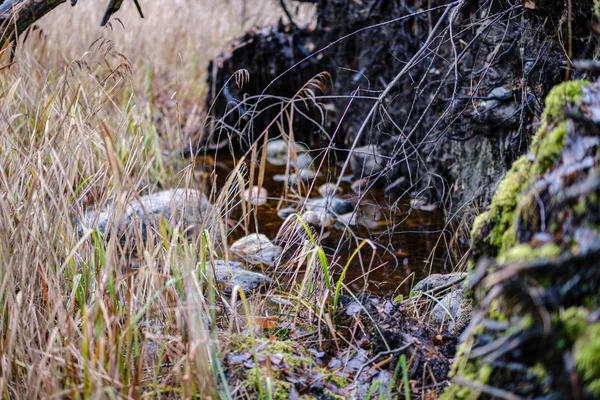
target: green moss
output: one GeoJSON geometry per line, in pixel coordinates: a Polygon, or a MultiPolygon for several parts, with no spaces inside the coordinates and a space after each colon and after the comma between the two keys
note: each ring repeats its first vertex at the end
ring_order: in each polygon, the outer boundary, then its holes
{"type": "Polygon", "coordinates": [[[498,262],[502,264],[517,262],[526,262],[538,259],[553,259],[557,257],[561,254],[561,248],[554,243],[548,243],[540,247],[534,248],[526,244],[521,244],[514,246],[498,257],[498,262]]]}
{"type": "Polygon", "coordinates": [[[532,149],[535,153],[535,160],[533,164],[530,181],[532,181],[540,175],[546,172],[551,166],[555,164],[561,153],[563,148],[570,121],[563,121],[554,128],[546,132],[541,131],[536,135],[538,147],[532,147],[532,149]]]}
{"type": "Polygon", "coordinates": [[[488,211],[482,214],[475,220],[471,234],[472,243],[480,239],[491,246],[493,254],[485,254],[489,256],[497,256],[509,250],[518,244],[516,225],[518,217],[532,208],[534,195],[527,196],[527,189],[538,177],[546,172],[556,161],[560,157],[569,128],[569,121],[565,121],[565,110],[569,104],[578,104],[583,94],[583,87],[589,83],[585,81],[569,81],[558,85],[551,90],[546,99],[546,107],[542,116],[542,125],[533,139],[529,155],[523,156],[516,160],[499,185],[493,197],[488,211]],[[483,232],[488,232],[487,236],[482,238],[483,232]]]}
{"type": "Polygon", "coordinates": [[[230,353],[240,353],[249,351],[252,347],[251,339],[247,336],[239,335],[233,334],[235,335],[231,335],[228,345],[227,352],[230,353]]]}
{"type": "Polygon", "coordinates": [[[560,328],[560,335],[564,340],[564,344],[569,346],[577,340],[582,334],[588,323],[589,313],[584,307],[571,307],[565,310],[561,310],[557,317],[554,318],[558,320],[560,328]]]}
{"type": "Polygon", "coordinates": [[[504,237],[505,232],[510,228],[514,221],[514,213],[519,197],[519,193],[527,179],[531,164],[527,157],[523,156],[516,161],[499,185],[492,199],[489,211],[489,221],[492,225],[492,229],[486,240],[491,245],[497,250],[503,249],[504,237]]]}
{"type": "Polygon", "coordinates": [[[581,336],[575,343],[573,349],[573,355],[576,367],[585,389],[590,392],[595,396],[600,396],[600,323],[597,323],[586,326],[581,336]]]}
{"type": "Polygon", "coordinates": [[[244,385],[248,390],[253,392],[255,390],[266,394],[270,392],[272,396],[268,396],[275,400],[286,400],[289,398],[291,391],[291,384],[280,379],[280,371],[272,369],[270,371],[265,367],[255,367],[247,371],[247,378],[244,385]],[[258,385],[262,386],[259,389],[258,385]]]}
{"type": "Polygon", "coordinates": [[[483,212],[475,218],[471,232],[471,243],[474,243],[481,238],[483,228],[489,223],[489,212],[483,212]]]}
{"type": "MultiPolygon", "coordinates": [[[[578,80],[576,81],[567,81],[559,84],[552,88],[545,100],[545,108],[542,117],[542,124],[553,124],[558,121],[563,121],[565,118],[565,111],[569,105],[578,105],[583,94],[583,88],[590,83],[584,80],[578,80]]],[[[538,134],[531,145],[534,145],[541,139],[538,134]]]]}
{"type": "MultiPolygon", "coordinates": [[[[474,362],[470,362],[462,372],[460,375],[462,379],[480,384],[484,384],[488,383],[493,372],[493,367],[479,361],[474,362]]],[[[453,384],[446,389],[444,393],[440,396],[440,400],[462,399],[469,400],[479,398],[480,392],[470,387],[462,386],[457,384],[453,384]]]]}
{"type": "Polygon", "coordinates": [[[588,209],[585,198],[582,198],[574,205],[573,210],[578,216],[582,216],[588,213],[588,209]]]}
{"type": "Polygon", "coordinates": [[[323,368],[317,368],[316,371],[324,374],[324,378],[326,382],[330,382],[335,384],[338,388],[344,388],[350,385],[352,382],[350,379],[333,374],[329,371],[323,368]]]}

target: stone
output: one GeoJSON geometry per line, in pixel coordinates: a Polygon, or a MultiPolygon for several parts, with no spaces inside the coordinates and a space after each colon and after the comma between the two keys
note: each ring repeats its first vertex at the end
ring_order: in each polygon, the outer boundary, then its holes
{"type": "Polygon", "coordinates": [[[466,277],[467,273],[452,273],[448,274],[432,274],[417,283],[412,289],[413,292],[424,291],[428,291],[433,289],[439,287],[449,284],[457,283],[462,281],[466,277]]]}
{"type": "Polygon", "coordinates": [[[92,211],[86,212],[78,227],[79,234],[82,235],[86,229],[96,229],[108,237],[113,234],[114,227],[121,241],[126,241],[128,233],[133,233],[139,228],[143,242],[147,240],[148,233],[152,231],[156,233],[161,220],[166,220],[171,228],[179,227],[180,231],[188,235],[201,233],[204,229],[208,229],[211,234],[218,235],[220,218],[218,210],[208,200],[205,194],[197,190],[191,189],[172,189],[142,196],[128,203],[124,208],[124,212],[117,214],[116,204],[109,205],[100,212],[92,211]]]}
{"type": "Polygon", "coordinates": [[[230,250],[247,261],[254,264],[260,264],[273,265],[281,254],[283,250],[280,246],[274,245],[268,237],[262,234],[253,233],[238,240],[230,246],[230,250]]]}
{"type": "Polygon", "coordinates": [[[214,260],[214,262],[208,261],[206,267],[207,274],[213,271],[216,282],[220,284],[225,284],[228,291],[229,291],[238,284],[245,293],[252,293],[263,287],[269,286],[272,282],[270,278],[260,273],[249,271],[243,268],[241,263],[233,261],[218,260],[214,260]]]}
{"type": "Polygon", "coordinates": [[[351,190],[355,193],[360,195],[366,192],[370,184],[370,180],[366,178],[362,178],[355,181],[351,184],[351,190]]]}
{"type": "Polygon", "coordinates": [[[290,165],[301,170],[306,169],[312,169],[313,165],[313,159],[311,155],[307,153],[300,153],[296,155],[295,159],[292,157],[290,157],[290,165]]]}
{"type": "Polygon", "coordinates": [[[331,228],[336,220],[334,216],[323,210],[319,212],[315,211],[305,211],[301,216],[302,219],[306,224],[326,228],[331,228]]]}
{"type": "Polygon", "coordinates": [[[278,217],[284,220],[288,218],[291,215],[296,213],[296,209],[293,207],[286,207],[277,211],[277,213],[278,217]]]}
{"type": "MultiPolygon", "coordinates": [[[[269,140],[266,147],[267,157],[267,162],[274,165],[284,165],[288,162],[289,158],[288,152],[290,149],[289,142],[282,139],[269,140]]],[[[292,145],[297,154],[301,154],[309,151],[308,147],[300,143],[293,143],[292,145]]]]}
{"type": "Polygon", "coordinates": [[[342,192],[342,189],[338,186],[332,183],[325,183],[318,188],[318,193],[323,197],[328,197],[343,193],[342,192]]]}
{"type": "Polygon", "coordinates": [[[423,211],[427,211],[429,212],[434,211],[437,209],[437,205],[429,203],[424,200],[420,199],[411,199],[410,202],[411,208],[423,211]]]}
{"type": "Polygon", "coordinates": [[[465,300],[465,294],[463,289],[455,289],[444,297],[434,307],[430,315],[430,322],[437,328],[446,326],[447,330],[457,335],[461,333],[471,320],[473,310],[472,305],[470,300],[465,300]]]}
{"type": "Polygon", "coordinates": [[[375,145],[366,145],[368,146],[358,147],[350,154],[350,165],[354,174],[358,176],[369,176],[381,172],[384,168],[387,162],[387,158],[380,153],[375,145]]]}
{"type": "Polygon", "coordinates": [[[287,182],[289,186],[294,186],[298,185],[298,176],[300,179],[300,181],[306,181],[312,179],[316,176],[316,172],[311,169],[300,169],[296,174],[296,171],[291,171],[288,175],[284,174],[277,174],[273,176],[273,181],[283,182],[287,182]]]}
{"type": "Polygon", "coordinates": [[[250,189],[246,189],[243,194],[243,199],[254,205],[261,206],[267,203],[268,197],[268,193],[266,189],[258,186],[255,186],[250,189]]]}
{"type": "Polygon", "coordinates": [[[335,216],[345,214],[353,211],[354,207],[353,203],[350,201],[331,196],[332,197],[325,197],[308,200],[305,205],[305,210],[319,212],[324,211],[335,216]]]}

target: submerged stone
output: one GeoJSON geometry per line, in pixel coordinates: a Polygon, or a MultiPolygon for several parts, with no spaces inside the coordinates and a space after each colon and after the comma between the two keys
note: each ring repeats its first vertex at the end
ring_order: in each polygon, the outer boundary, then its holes
{"type": "Polygon", "coordinates": [[[374,145],[366,145],[368,146],[358,147],[354,149],[349,156],[350,158],[350,165],[354,174],[360,176],[366,176],[375,174],[381,172],[384,168],[387,162],[387,158],[379,152],[378,148],[374,145]]]}
{"type": "Polygon", "coordinates": [[[243,194],[243,199],[254,205],[260,206],[265,205],[268,199],[268,193],[266,189],[258,186],[255,186],[250,189],[245,190],[243,194]]]}
{"type": "Polygon", "coordinates": [[[291,149],[289,142],[282,139],[269,140],[266,147],[267,157],[267,162],[274,165],[285,165],[290,160],[289,155],[289,151],[294,151],[299,155],[310,150],[303,143],[293,143],[291,149]]]}
{"type": "Polygon", "coordinates": [[[354,207],[353,203],[351,201],[338,198],[333,196],[331,197],[325,197],[313,199],[307,201],[305,206],[305,210],[310,211],[320,212],[324,211],[335,216],[345,214],[353,211],[354,207]]]}
{"type": "Polygon", "coordinates": [[[333,196],[342,192],[342,189],[338,186],[332,183],[325,183],[318,188],[318,193],[323,197],[328,197],[333,196]]]}

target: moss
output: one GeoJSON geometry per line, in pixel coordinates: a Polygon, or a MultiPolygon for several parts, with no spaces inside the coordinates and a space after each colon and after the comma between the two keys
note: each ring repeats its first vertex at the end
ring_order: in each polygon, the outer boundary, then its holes
{"type": "Polygon", "coordinates": [[[247,336],[239,335],[231,335],[228,345],[227,352],[230,353],[240,353],[249,351],[252,347],[251,339],[247,336]]]}
{"type": "Polygon", "coordinates": [[[524,184],[527,180],[531,164],[527,157],[523,156],[516,161],[499,185],[492,199],[489,211],[489,220],[492,225],[492,229],[486,240],[491,245],[497,250],[503,249],[504,237],[505,232],[510,228],[514,221],[514,212],[519,198],[518,194],[524,184]]]}
{"type": "Polygon", "coordinates": [[[542,124],[532,141],[530,156],[523,156],[516,160],[499,185],[493,197],[488,211],[482,214],[475,220],[471,234],[472,244],[477,240],[482,239],[491,246],[495,254],[485,254],[491,256],[498,256],[518,244],[516,225],[517,220],[524,210],[531,208],[533,196],[526,197],[527,189],[538,177],[546,172],[556,161],[560,157],[569,128],[569,121],[565,121],[565,110],[569,104],[578,104],[583,94],[583,87],[589,83],[586,81],[569,81],[558,85],[551,90],[546,99],[546,107],[542,116],[542,124]],[[516,210],[522,200],[523,203],[518,214],[516,210]],[[480,237],[485,231],[490,231],[485,238],[480,237]]]}
{"type": "MultiPolygon", "coordinates": [[[[545,108],[542,117],[542,124],[552,124],[558,121],[563,121],[565,118],[565,111],[569,105],[578,105],[583,94],[583,88],[590,83],[584,80],[578,80],[576,81],[567,81],[557,85],[550,91],[545,100],[545,108]]],[[[534,146],[541,138],[538,134],[531,145],[534,146]]]]}
{"type": "Polygon", "coordinates": [[[283,356],[283,358],[287,365],[293,368],[300,368],[310,363],[310,361],[308,358],[299,356],[295,350],[294,346],[294,342],[290,341],[271,341],[261,352],[266,355],[271,355],[278,354],[283,356]]]}
{"type": "Polygon", "coordinates": [[[344,388],[350,385],[352,382],[350,379],[333,374],[329,371],[323,368],[319,368],[318,367],[317,372],[322,373],[324,374],[324,378],[326,382],[330,382],[335,384],[339,389],[344,388]]]}
{"type": "Polygon", "coordinates": [[[535,160],[533,164],[530,180],[532,181],[540,175],[546,172],[551,166],[555,164],[557,159],[559,158],[563,148],[570,121],[563,121],[555,127],[542,135],[543,129],[536,135],[538,146],[532,149],[535,151],[535,160]]]}
{"type": "Polygon", "coordinates": [[[520,244],[509,249],[505,253],[498,257],[498,262],[502,264],[516,262],[526,262],[538,259],[553,259],[560,255],[561,251],[560,247],[554,243],[548,243],[540,247],[534,248],[526,244],[520,244]]]}
{"type": "Polygon", "coordinates": [[[558,347],[571,346],[583,333],[588,323],[589,313],[584,307],[571,307],[565,310],[561,310],[559,314],[555,317],[560,327],[561,342],[558,347]]]}
{"type": "MultiPolygon", "coordinates": [[[[470,362],[461,373],[460,376],[465,380],[482,384],[488,383],[493,372],[493,368],[491,365],[485,364],[479,361],[474,362],[470,362]]],[[[453,384],[446,389],[444,393],[440,396],[440,400],[460,399],[477,399],[481,393],[471,387],[461,386],[457,384],[453,384]]]]}
{"type": "Polygon", "coordinates": [[[574,205],[573,210],[578,216],[582,216],[586,214],[588,210],[585,198],[582,198],[574,205]]]}
{"type": "Polygon", "coordinates": [[[272,394],[272,399],[277,400],[286,400],[289,398],[291,391],[291,384],[280,379],[280,372],[276,370],[269,370],[265,367],[255,367],[247,371],[247,377],[244,386],[250,391],[254,390],[264,393],[269,393],[269,387],[272,394]],[[262,386],[259,389],[258,385],[262,386]]]}
{"type": "Polygon", "coordinates": [[[483,212],[475,218],[471,231],[471,243],[474,243],[480,239],[483,232],[483,228],[488,225],[489,221],[489,212],[483,212]]]}
{"type": "Polygon", "coordinates": [[[585,389],[590,392],[595,396],[600,396],[600,323],[596,323],[587,326],[582,333],[581,337],[575,342],[573,349],[573,355],[576,367],[585,389]]]}

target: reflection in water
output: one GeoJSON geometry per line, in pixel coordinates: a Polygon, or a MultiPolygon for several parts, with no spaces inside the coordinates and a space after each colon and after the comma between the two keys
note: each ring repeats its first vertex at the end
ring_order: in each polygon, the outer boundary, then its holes
{"type": "MultiPolygon", "coordinates": [[[[354,258],[346,273],[345,283],[355,290],[367,289],[378,294],[406,294],[414,283],[431,273],[450,273],[457,260],[453,254],[447,250],[446,243],[450,238],[451,232],[442,233],[445,225],[444,213],[438,209],[426,211],[413,208],[408,200],[387,199],[382,188],[376,187],[361,195],[356,194],[356,188],[364,189],[365,181],[354,178],[343,180],[338,198],[351,201],[355,208],[355,213],[340,215],[331,229],[315,228],[319,235],[320,241],[336,273],[340,273],[350,256],[364,239],[369,239],[376,246],[375,257],[371,246],[363,246],[359,256],[354,258]]],[[[230,244],[249,233],[255,232],[255,223],[259,226],[258,232],[275,239],[283,223],[277,211],[292,207],[298,208],[303,199],[298,192],[294,198],[295,189],[289,187],[290,179],[281,181],[280,176],[286,173],[286,166],[267,164],[263,184],[268,193],[268,201],[263,205],[256,207],[256,217],[247,218],[248,232],[242,224],[237,224],[229,239],[230,244]]],[[[218,189],[222,188],[235,164],[231,156],[219,153],[220,168],[214,168],[213,157],[196,159],[196,169],[215,171],[218,189]]],[[[321,186],[337,180],[335,173],[319,173],[315,182],[309,181],[305,183],[304,194],[312,184],[309,200],[322,197],[322,193],[332,193],[334,189],[321,186]]],[[[238,204],[229,215],[235,222],[243,219],[242,208],[238,204]]]]}

